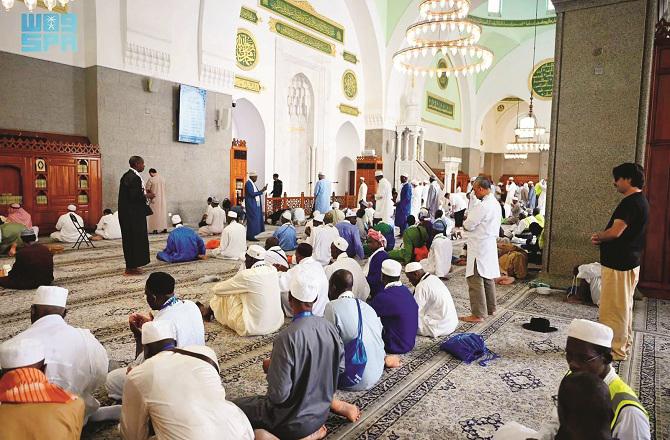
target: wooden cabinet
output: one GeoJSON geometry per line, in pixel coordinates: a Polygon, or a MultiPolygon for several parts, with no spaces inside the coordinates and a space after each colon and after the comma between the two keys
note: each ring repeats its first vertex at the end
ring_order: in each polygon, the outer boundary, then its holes
{"type": "Polygon", "coordinates": [[[355,192],[356,198],[358,198],[358,189],[360,186],[360,177],[364,177],[366,183],[368,188],[367,195],[367,201],[370,202],[374,201],[374,195],[376,192],[377,181],[375,179],[375,172],[379,170],[383,171],[383,161],[381,157],[375,156],[357,156],[355,187],[356,185],[355,192]]]}
{"type": "Polygon", "coordinates": [[[33,224],[40,227],[40,233],[51,233],[59,216],[67,211],[67,205],[72,204],[77,205],[77,212],[88,226],[96,224],[101,215],[102,196],[100,154],[98,146],[90,144],[87,138],[54,134],[0,130],[0,176],[2,177],[0,191],[0,213],[6,213],[9,204],[19,202],[32,216],[33,224]]]}
{"type": "Polygon", "coordinates": [[[230,151],[230,197],[231,205],[234,206],[241,203],[244,198],[244,188],[247,178],[247,150],[246,141],[242,140],[234,139],[230,151]]]}

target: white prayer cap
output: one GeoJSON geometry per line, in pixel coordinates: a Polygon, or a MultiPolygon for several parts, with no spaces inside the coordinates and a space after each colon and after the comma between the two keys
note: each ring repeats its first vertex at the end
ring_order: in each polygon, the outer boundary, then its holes
{"type": "Polygon", "coordinates": [[[322,214],[317,211],[316,210],[313,216],[314,221],[323,222],[324,220],[324,214],[322,214]]]}
{"type": "Polygon", "coordinates": [[[340,237],[337,237],[333,242],[333,243],[339,250],[343,251],[343,252],[347,250],[349,244],[344,238],[340,237]]]}
{"type": "Polygon", "coordinates": [[[313,302],[317,300],[318,294],[320,289],[320,285],[319,281],[316,277],[314,271],[304,270],[304,269],[291,278],[290,286],[289,288],[291,295],[298,300],[304,302],[313,302]]]}
{"type": "Polygon", "coordinates": [[[406,178],[410,177],[408,175],[408,173],[404,172],[399,175],[402,177],[406,177],[406,178]]]}
{"type": "Polygon", "coordinates": [[[229,212],[228,210],[227,216],[231,218],[238,218],[238,216],[236,212],[231,210],[229,212]]]}
{"type": "Polygon", "coordinates": [[[363,181],[365,181],[365,178],[362,176],[360,176],[359,179],[363,181]]]}
{"type": "Polygon", "coordinates": [[[532,181],[528,181],[529,186],[530,185],[535,183],[532,181]]]}
{"type": "Polygon", "coordinates": [[[354,217],[358,216],[357,215],[355,210],[351,209],[347,209],[345,213],[345,218],[354,217]]]}
{"type": "Polygon", "coordinates": [[[211,203],[217,204],[221,202],[217,199],[219,198],[213,197],[212,196],[212,201],[211,203]]]}
{"type": "Polygon", "coordinates": [[[68,211],[69,211],[73,212],[76,211],[76,206],[73,204],[71,204],[67,206],[68,211]]]}
{"type": "Polygon", "coordinates": [[[340,205],[339,202],[335,201],[337,202],[333,202],[331,206],[333,210],[334,209],[339,209],[340,205]]]}
{"type": "Polygon", "coordinates": [[[383,217],[381,212],[376,210],[373,215],[373,219],[382,219],[383,217]]]}
{"type": "Polygon", "coordinates": [[[325,177],[325,174],[323,172],[319,171],[318,174],[318,176],[323,177],[325,177]]]}
{"type": "Polygon", "coordinates": [[[0,345],[0,368],[5,369],[11,369],[29,366],[44,360],[45,358],[45,351],[42,343],[38,339],[24,338],[13,338],[0,345]]]}
{"type": "Polygon", "coordinates": [[[401,264],[397,261],[390,259],[386,259],[382,264],[382,273],[388,276],[395,277],[399,277],[401,274],[402,268],[401,264]]]}
{"type": "Polygon", "coordinates": [[[288,210],[287,210],[282,213],[282,218],[289,220],[293,219],[292,218],[291,212],[288,210]]]}
{"type": "Polygon", "coordinates": [[[255,171],[250,171],[248,174],[250,177],[257,176],[257,172],[255,171]]]}
{"type": "Polygon", "coordinates": [[[68,290],[64,288],[56,286],[39,286],[36,292],[32,304],[35,305],[42,305],[62,307],[66,307],[67,298],[68,294],[68,290]]]}
{"type": "Polygon", "coordinates": [[[609,327],[600,323],[583,319],[573,319],[568,328],[568,337],[570,337],[601,346],[611,348],[611,345],[613,337],[613,330],[609,327]]]}
{"type": "Polygon", "coordinates": [[[423,269],[422,265],[418,262],[409,262],[405,267],[405,273],[410,273],[418,271],[423,269]]]}
{"type": "Polygon", "coordinates": [[[173,214],[171,218],[172,224],[175,225],[182,222],[181,216],[177,214],[173,214]]]}
{"type": "Polygon", "coordinates": [[[266,252],[266,250],[262,247],[258,245],[250,245],[245,254],[257,260],[263,260],[265,256],[266,252]]]}
{"type": "Polygon", "coordinates": [[[516,197],[513,197],[512,199],[513,201],[517,201],[520,200],[516,197]]]}
{"type": "Polygon", "coordinates": [[[161,340],[170,339],[176,340],[176,336],[177,332],[175,324],[171,320],[163,319],[158,320],[154,320],[147,322],[142,325],[142,344],[145,345],[156,342],[161,340]]]}
{"type": "Polygon", "coordinates": [[[510,176],[508,180],[514,181],[514,177],[510,176]]]}
{"type": "Polygon", "coordinates": [[[419,182],[415,179],[414,178],[411,182],[412,185],[417,186],[419,182]]]}
{"type": "Polygon", "coordinates": [[[379,170],[376,170],[375,173],[375,177],[383,176],[383,171],[379,170]]]}
{"type": "Polygon", "coordinates": [[[13,203],[9,206],[12,208],[16,209],[20,208],[20,204],[16,203],[13,203]]]}

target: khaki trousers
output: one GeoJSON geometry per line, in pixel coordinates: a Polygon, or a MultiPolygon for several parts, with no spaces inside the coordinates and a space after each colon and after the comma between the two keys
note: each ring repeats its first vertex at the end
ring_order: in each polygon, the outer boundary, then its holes
{"type": "Polygon", "coordinates": [[[613,329],[612,351],[615,359],[625,359],[629,353],[633,340],[633,331],[632,327],[633,317],[634,291],[639,280],[639,267],[626,271],[620,271],[602,266],[600,309],[599,314],[599,321],[613,329]]]}
{"type": "Polygon", "coordinates": [[[475,260],[474,265],[474,274],[466,278],[468,284],[472,315],[482,318],[484,318],[488,315],[492,315],[496,310],[496,298],[495,283],[493,279],[487,279],[480,276],[477,269],[477,263],[475,260]]]}

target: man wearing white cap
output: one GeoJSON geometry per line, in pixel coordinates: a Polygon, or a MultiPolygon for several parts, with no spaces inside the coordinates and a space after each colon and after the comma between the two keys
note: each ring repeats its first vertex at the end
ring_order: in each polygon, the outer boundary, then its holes
{"type": "Polygon", "coordinates": [[[246,249],[246,228],[238,222],[238,214],[234,211],[230,210],[227,214],[228,225],[224,229],[221,235],[219,248],[213,250],[211,255],[217,258],[225,259],[238,260],[243,260],[246,249]]]}
{"type": "Polygon", "coordinates": [[[381,320],[384,328],[383,338],[385,343],[385,349],[387,353],[396,354],[401,354],[409,352],[414,348],[418,327],[418,305],[408,288],[401,283],[400,279],[402,268],[401,264],[395,260],[387,259],[382,264],[382,283],[385,287],[383,291],[374,296],[370,305],[374,308],[381,320]]]}
{"type": "Polygon", "coordinates": [[[452,241],[443,233],[439,233],[433,237],[429,253],[427,258],[420,261],[421,264],[425,271],[434,275],[440,278],[447,278],[452,266],[453,248],[452,241]]]}
{"type": "Polygon", "coordinates": [[[415,287],[414,298],[418,305],[418,334],[430,337],[439,337],[452,334],[458,325],[458,318],[452,297],[448,288],[437,276],[425,272],[421,264],[417,262],[411,262],[405,266],[405,272],[409,280],[415,287]]]}
{"type": "Polygon", "coordinates": [[[325,272],[329,280],[335,271],[342,269],[349,271],[353,277],[353,293],[355,297],[365,302],[370,294],[370,288],[367,282],[361,266],[358,262],[348,256],[346,252],[350,244],[343,237],[339,237],[333,241],[331,248],[331,254],[333,261],[331,264],[325,267],[325,272]]]}
{"type": "Polygon", "coordinates": [[[50,383],[44,373],[46,367],[44,346],[39,340],[25,338],[20,340],[13,339],[0,344],[0,367],[3,373],[0,382],[0,436],[4,439],[32,439],[79,440],[84,422],[84,401],[56,384],[50,383]]]}
{"type": "Polygon", "coordinates": [[[377,170],[375,173],[375,178],[377,182],[377,187],[375,195],[375,212],[381,214],[382,220],[390,225],[394,207],[392,197],[392,188],[391,184],[384,176],[382,170],[377,170]]]}
{"type": "MultiPolygon", "coordinates": [[[[635,393],[617,374],[611,365],[612,359],[612,353],[611,346],[613,335],[612,329],[602,324],[582,319],[574,319],[568,329],[568,336],[565,349],[567,362],[572,373],[585,372],[593,374],[601,378],[609,388],[614,418],[611,424],[613,438],[624,440],[647,440],[651,438],[648,414],[635,393]]],[[[554,409],[550,421],[545,424],[535,438],[542,440],[554,439],[561,430],[556,409],[554,409]]]]}
{"type": "Polygon", "coordinates": [[[88,330],[70,326],[64,320],[68,290],[57,286],[39,286],[36,292],[30,309],[32,326],[15,336],[11,341],[20,341],[26,339],[34,339],[40,341],[45,348],[46,374],[50,381],[75,394],[81,396],[86,405],[86,419],[99,408],[99,402],[92,396],[96,389],[104,384],[109,364],[107,353],[104,348],[88,330]]]}
{"type": "Polygon", "coordinates": [[[158,252],[157,259],[170,263],[184,262],[207,258],[205,246],[203,239],[193,230],[183,226],[181,217],[176,213],[171,218],[174,228],[168,236],[166,247],[163,251],[158,252]]]}
{"type": "Polygon", "coordinates": [[[278,274],[276,268],[269,265],[264,261],[266,250],[257,245],[253,245],[248,248],[245,257],[245,269],[238,272],[230,279],[215,284],[212,289],[214,295],[210,301],[209,308],[202,310],[204,318],[208,318],[213,314],[217,321],[235,331],[241,336],[266,335],[279,329],[284,321],[281,304],[278,274]]]}
{"type": "Polygon", "coordinates": [[[95,234],[92,238],[92,240],[107,240],[120,239],[122,236],[118,215],[118,211],[113,213],[111,209],[107,208],[103,212],[103,214],[96,226],[95,234]]]}
{"type": "Polygon", "coordinates": [[[267,184],[260,190],[257,189],[256,183],[258,176],[256,172],[253,171],[249,173],[248,179],[245,185],[245,195],[244,200],[247,218],[247,222],[246,239],[250,241],[259,241],[254,237],[265,230],[265,226],[263,212],[263,206],[262,197],[267,189],[267,184]]]}
{"type": "Polygon", "coordinates": [[[344,372],[345,365],[343,343],[336,328],[325,319],[313,315],[312,307],[319,294],[319,282],[309,271],[291,280],[289,301],[294,315],[293,322],[279,333],[274,341],[271,358],[265,361],[263,366],[267,373],[268,390],[265,396],[239,398],[234,401],[248,417],[254,429],[263,429],[282,439],[295,439],[317,434],[314,438],[323,438],[325,434],[325,423],[331,410],[354,421],[360,416],[357,407],[334,398],[339,375],[344,372]]]}
{"type": "Polygon", "coordinates": [[[335,239],[339,237],[338,229],[336,227],[335,228],[333,214],[330,212],[323,216],[324,224],[312,229],[309,243],[312,244],[313,250],[313,258],[323,266],[329,265],[331,258],[330,247],[335,239]]]}
{"type": "Polygon", "coordinates": [[[335,224],[336,224],[345,220],[345,212],[340,209],[340,205],[339,202],[333,202],[331,206],[331,209],[326,214],[330,213],[333,215],[334,223],[335,224]]]}
{"type": "Polygon", "coordinates": [[[417,218],[419,211],[421,208],[422,196],[423,188],[416,179],[411,180],[412,192],[412,200],[411,205],[410,214],[417,218]]]}
{"type": "Polygon", "coordinates": [[[305,223],[304,233],[306,237],[304,241],[312,245],[312,233],[313,229],[323,223],[323,214],[316,210],[312,211],[312,218],[305,223]]]}
{"type": "Polygon", "coordinates": [[[219,201],[217,198],[213,198],[211,204],[212,208],[210,212],[209,212],[205,221],[206,225],[199,228],[198,233],[201,235],[214,235],[222,233],[225,225],[226,215],[225,211],[220,207],[219,201]]]}
{"type": "Polygon", "coordinates": [[[124,439],[143,440],[150,438],[150,426],[158,438],[208,439],[237,439],[252,440],[254,436],[253,429],[243,412],[227,398],[219,376],[217,357],[213,350],[203,345],[193,345],[176,349],[176,335],[174,325],[169,321],[151,321],[142,326],[142,340],[146,360],[128,374],[123,394],[123,409],[120,426],[121,435],[124,439]]]}
{"type": "Polygon", "coordinates": [[[363,176],[359,177],[360,184],[358,190],[357,199],[357,203],[360,208],[366,208],[368,205],[367,199],[368,187],[363,176]]]}
{"type": "Polygon", "coordinates": [[[512,201],[515,196],[518,187],[517,186],[514,181],[514,177],[510,176],[506,185],[506,193],[505,204],[510,205],[512,204],[512,201]]]}
{"type": "Polygon", "coordinates": [[[422,191],[421,196],[422,200],[421,207],[426,209],[427,205],[429,187],[429,181],[425,180],[421,182],[421,187],[422,191]]]}
{"type": "Polygon", "coordinates": [[[265,262],[274,267],[279,271],[285,271],[289,269],[289,258],[284,251],[279,245],[279,240],[275,237],[268,237],[265,242],[265,247],[266,253],[264,258],[265,262]]]}
{"type": "Polygon", "coordinates": [[[291,211],[286,209],[281,216],[281,226],[273,233],[273,237],[276,237],[279,241],[279,245],[283,251],[288,251],[295,250],[298,244],[297,241],[297,236],[296,229],[292,222],[291,211]]]}
{"type": "Polygon", "coordinates": [[[80,227],[84,227],[84,220],[76,213],[76,206],[72,204],[67,206],[68,212],[60,216],[55,226],[56,231],[50,235],[53,240],[61,242],[72,243],[76,242],[80,235],[71,218],[70,215],[74,215],[80,227]]]}
{"type": "Polygon", "coordinates": [[[302,276],[305,273],[310,273],[313,279],[317,282],[319,287],[318,296],[312,307],[312,313],[316,316],[323,316],[325,307],[328,302],[328,280],[323,266],[312,257],[313,250],[312,246],[307,243],[300,243],[296,249],[295,254],[295,260],[297,264],[286,271],[279,274],[279,284],[281,295],[282,307],[286,316],[292,317],[292,310],[289,301],[289,295],[290,285],[293,278],[302,276]]]}
{"type": "Polygon", "coordinates": [[[400,180],[402,185],[399,196],[400,198],[395,209],[395,226],[399,226],[400,231],[401,236],[407,227],[407,218],[410,214],[412,203],[412,187],[410,183],[408,183],[408,174],[404,172],[400,176],[400,180]]]}
{"type": "Polygon", "coordinates": [[[321,213],[325,213],[330,210],[331,190],[331,182],[325,178],[325,174],[322,172],[318,172],[318,180],[315,186],[314,191],[314,210],[318,211],[321,213]]]}
{"type": "MultiPolygon", "coordinates": [[[[357,257],[362,260],[364,259],[364,251],[361,239],[361,231],[359,228],[357,214],[354,210],[348,209],[345,214],[345,220],[337,223],[335,226],[339,234],[348,244],[347,251],[347,255],[352,258],[357,257]]],[[[364,231],[366,235],[368,231],[364,231]]]]}
{"type": "Polygon", "coordinates": [[[434,176],[430,176],[429,181],[427,198],[426,203],[426,207],[430,214],[431,218],[435,218],[437,210],[440,208],[440,188],[438,183],[434,176]]]}

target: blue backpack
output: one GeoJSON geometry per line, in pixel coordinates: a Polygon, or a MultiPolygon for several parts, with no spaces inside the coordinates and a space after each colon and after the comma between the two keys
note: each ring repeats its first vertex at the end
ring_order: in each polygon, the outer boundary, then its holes
{"type": "Polygon", "coordinates": [[[461,333],[453,336],[441,344],[440,348],[445,351],[451,354],[460,360],[468,364],[478,359],[483,358],[478,364],[482,366],[487,366],[488,362],[500,357],[488,349],[481,335],[474,333],[461,333]]]}
{"type": "Polygon", "coordinates": [[[356,338],[345,344],[345,371],[339,376],[338,383],[338,388],[351,388],[361,381],[367,362],[367,357],[362,338],[362,316],[359,299],[355,299],[358,310],[358,334],[356,338]]]}

